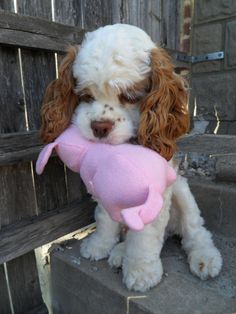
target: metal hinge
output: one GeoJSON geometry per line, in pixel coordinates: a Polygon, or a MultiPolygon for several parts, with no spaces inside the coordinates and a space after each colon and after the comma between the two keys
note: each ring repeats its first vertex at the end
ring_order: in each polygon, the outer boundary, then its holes
{"type": "Polygon", "coordinates": [[[193,55],[179,54],[177,56],[177,60],[190,63],[206,62],[207,61],[219,60],[224,59],[224,51],[217,51],[219,52],[215,52],[202,55],[192,56],[193,55]]]}

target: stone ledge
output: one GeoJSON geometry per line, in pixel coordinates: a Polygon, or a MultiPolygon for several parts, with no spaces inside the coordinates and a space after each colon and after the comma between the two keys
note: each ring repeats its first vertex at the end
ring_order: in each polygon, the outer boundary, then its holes
{"type": "Polygon", "coordinates": [[[178,144],[179,151],[187,153],[187,152],[191,152],[202,153],[210,155],[218,155],[225,154],[223,155],[230,154],[236,154],[236,135],[225,135],[203,134],[198,134],[190,135],[192,134],[180,138],[177,142],[177,146],[178,144]]]}
{"type": "Polygon", "coordinates": [[[53,314],[60,314],[163,314],[212,313],[216,314],[225,313],[233,313],[235,309],[236,285],[236,274],[235,270],[236,250],[236,240],[220,237],[215,237],[216,244],[221,251],[224,259],[224,267],[220,276],[206,281],[202,281],[190,273],[185,254],[181,248],[179,241],[175,238],[167,241],[162,252],[162,260],[165,274],[160,284],[145,294],[128,292],[122,283],[122,278],[121,273],[116,272],[108,267],[107,261],[91,262],[80,257],[79,252],[80,243],[78,241],[71,244],[70,249],[51,253],[52,290],[54,295],[53,302],[53,314]]]}
{"type": "Polygon", "coordinates": [[[236,112],[234,104],[236,103],[235,83],[236,79],[236,71],[227,71],[223,73],[208,73],[207,76],[197,75],[192,76],[191,85],[191,89],[192,93],[191,98],[191,110],[196,105],[197,116],[199,116],[203,119],[208,120],[215,120],[219,117],[219,120],[228,121],[236,121],[236,112]]]}
{"type": "Polygon", "coordinates": [[[236,154],[232,155],[224,156],[224,155],[217,157],[216,166],[216,179],[222,181],[228,181],[236,183],[236,154]]]}
{"type": "Polygon", "coordinates": [[[236,195],[236,184],[221,182],[208,181],[204,179],[198,178],[190,178],[189,181],[191,189],[201,210],[203,216],[206,222],[207,227],[211,230],[222,235],[232,237],[236,237],[236,217],[235,213],[236,195]]]}

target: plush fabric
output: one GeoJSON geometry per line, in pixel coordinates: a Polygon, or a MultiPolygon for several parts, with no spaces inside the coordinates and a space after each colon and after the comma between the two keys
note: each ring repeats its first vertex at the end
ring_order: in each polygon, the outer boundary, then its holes
{"type": "Polygon", "coordinates": [[[37,173],[41,174],[54,148],[61,160],[72,170],[79,173],[87,188],[88,192],[92,194],[105,208],[113,220],[124,223],[131,229],[136,230],[142,230],[145,224],[152,222],[161,210],[163,203],[163,193],[168,186],[176,180],[176,173],[169,165],[167,161],[158,154],[147,148],[137,145],[127,144],[117,145],[113,145],[91,142],[82,137],[77,127],[70,125],[53,143],[46,145],[41,152],[37,161],[36,168],[37,173]]]}

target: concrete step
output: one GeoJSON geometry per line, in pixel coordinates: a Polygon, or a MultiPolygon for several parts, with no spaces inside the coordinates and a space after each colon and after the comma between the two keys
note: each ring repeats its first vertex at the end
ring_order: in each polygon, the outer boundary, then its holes
{"type": "Polygon", "coordinates": [[[165,274],[160,284],[145,294],[130,292],[126,289],[122,283],[122,276],[120,271],[109,268],[106,260],[97,262],[92,262],[82,258],[79,253],[80,242],[75,240],[71,243],[67,244],[60,250],[51,252],[51,270],[54,314],[155,314],[198,314],[202,313],[207,314],[231,314],[236,312],[236,239],[222,236],[215,236],[215,243],[222,253],[224,261],[224,266],[220,276],[214,279],[202,281],[190,273],[185,254],[181,249],[179,239],[175,238],[168,240],[163,249],[162,254],[163,265],[165,274]]]}
{"type": "Polygon", "coordinates": [[[206,222],[207,227],[213,232],[216,244],[222,254],[224,261],[224,267],[219,277],[205,281],[202,281],[190,273],[186,257],[180,246],[180,241],[175,238],[167,241],[162,252],[162,258],[165,274],[160,284],[146,294],[130,292],[123,285],[121,271],[110,269],[106,261],[93,262],[83,259],[79,253],[80,242],[75,240],[71,243],[64,246],[63,250],[51,252],[51,267],[53,302],[53,309],[55,314],[81,314],[157,314],[180,314],[189,313],[198,314],[202,313],[207,314],[231,314],[236,312],[236,217],[235,213],[236,195],[236,183],[217,181],[216,177],[199,176],[195,174],[189,180],[191,188],[195,196],[206,222]]]}
{"type": "Polygon", "coordinates": [[[212,231],[220,235],[223,235],[229,237],[236,237],[236,184],[230,183],[207,180],[203,178],[194,176],[196,177],[189,179],[190,186],[193,193],[196,199],[206,223],[206,226],[212,231]]]}

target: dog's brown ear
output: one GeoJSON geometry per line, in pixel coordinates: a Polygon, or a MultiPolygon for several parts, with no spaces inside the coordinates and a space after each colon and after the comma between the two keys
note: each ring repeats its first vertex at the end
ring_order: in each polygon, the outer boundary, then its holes
{"type": "Polygon", "coordinates": [[[45,94],[41,111],[42,121],[40,132],[40,136],[43,142],[47,143],[52,142],[55,138],[59,136],[69,124],[71,120],[73,113],[75,109],[78,104],[78,95],[76,95],[74,91],[75,85],[75,81],[72,74],[72,69],[73,63],[78,52],[79,48],[78,46],[70,46],[68,50],[67,54],[60,64],[59,69],[58,78],[50,83],[47,88],[45,94]]]}
{"type": "Polygon", "coordinates": [[[160,48],[154,48],[151,52],[151,69],[150,78],[151,84],[150,91],[141,105],[141,112],[140,123],[138,133],[138,139],[139,143],[156,151],[169,161],[176,150],[176,139],[187,132],[189,127],[188,100],[188,93],[186,84],[180,76],[174,73],[174,68],[170,58],[164,50],[160,48]]]}

